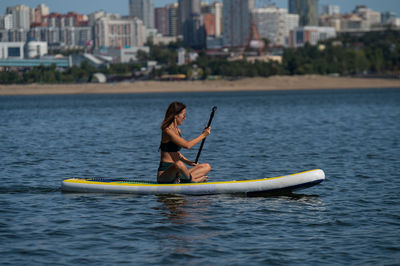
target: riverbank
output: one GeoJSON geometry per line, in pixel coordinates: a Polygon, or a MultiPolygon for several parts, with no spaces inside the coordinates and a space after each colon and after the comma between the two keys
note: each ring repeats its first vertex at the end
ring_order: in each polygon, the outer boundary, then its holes
{"type": "Polygon", "coordinates": [[[149,93],[172,92],[207,92],[230,91],[240,91],[293,90],[316,89],[354,89],[377,88],[400,88],[400,79],[370,79],[360,78],[307,75],[305,76],[275,76],[267,78],[249,78],[233,81],[224,80],[206,81],[188,81],[168,82],[150,81],[128,82],[100,84],[41,84],[19,85],[0,85],[0,95],[33,95],[56,94],[92,94],[115,93],[149,93]]]}

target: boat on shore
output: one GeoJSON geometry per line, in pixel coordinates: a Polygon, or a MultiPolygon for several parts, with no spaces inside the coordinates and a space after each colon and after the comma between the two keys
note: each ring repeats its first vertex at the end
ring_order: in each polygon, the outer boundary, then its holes
{"type": "Polygon", "coordinates": [[[306,188],[311,187],[320,183],[325,179],[324,171],[320,169],[307,171],[283,176],[266,178],[253,180],[226,181],[220,182],[189,183],[171,184],[161,184],[151,181],[146,181],[123,178],[119,179],[91,178],[72,178],[63,180],[61,186],[62,192],[104,193],[137,194],[147,195],[152,194],[156,195],[165,194],[198,195],[225,194],[243,194],[248,196],[289,192],[306,188]]]}

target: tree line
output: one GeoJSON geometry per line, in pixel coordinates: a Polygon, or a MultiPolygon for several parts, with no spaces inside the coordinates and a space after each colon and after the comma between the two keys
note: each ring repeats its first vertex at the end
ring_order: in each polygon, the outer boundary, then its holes
{"type": "Polygon", "coordinates": [[[400,66],[400,31],[389,30],[384,32],[369,32],[359,37],[354,37],[348,34],[323,42],[316,46],[306,45],[300,49],[285,49],[283,57],[282,67],[285,73],[290,75],[315,74],[319,74],[323,75],[336,73],[342,75],[379,74],[399,74],[400,66]]]}
{"type": "Polygon", "coordinates": [[[308,44],[300,48],[288,48],[284,49],[281,63],[272,61],[268,62],[257,61],[248,63],[246,60],[230,61],[225,58],[214,58],[209,56],[204,52],[200,52],[198,59],[194,62],[186,65],[177,66],[177,48],[182,47],[182,43],[172,43],[168,45],[154,45],[149,43],[150,53],[139,52],[137,62],[122,64],[113,64],[96,68],[85,61],[79,67],[75,66],[62,70],[53,65],[48,67],[42,66],[26,70],[22,72],[14,71],[6,71],[0,72],[0,84],[56,83],[68,83],[91,82],[95,73],[102,73],[107,76],[109,80],[114,81],[139,78],[156,80],[165,74],[184,74],[189,78],[207,79],[211,76],[218,76],[224,78],[257,77],[266,77],[274,75],[334,74],[350,76],[359,75],[378,74],[382,75],[399,74],[400,68],[400,31],[389,30],[382,32],[368,32],[358,38],[347,34],[341,35],[335,39],[331,39],[314,46],[308,44]],[[146,66],[149,60],[157,61],[160,66],[147,73],[142,73],[141,69],[146,66]]]}

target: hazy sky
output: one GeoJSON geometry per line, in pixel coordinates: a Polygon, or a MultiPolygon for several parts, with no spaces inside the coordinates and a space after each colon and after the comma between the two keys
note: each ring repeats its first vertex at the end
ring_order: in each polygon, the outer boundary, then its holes
{"type": "MultiPolygon", "coordinates": [[[[18,4],[23,4],[32,7],[36,7],[38,4],[43,3],[50,7],[50,12],[56,12],[65,13],[69,11],[75,11],[82,14],[88,14],[95,11],[104,10],[109,13],[118,13],[122,15],[128,15],[128,0],[51,0],[0,0],[0,14],[5,13],[5,11],[7,6],[14,6],[18,4]]],[[[341,13],[350,12],[353,10],[356,5],[365,5],[374,10],[382,12],[383,11],[392,11],[396,13],[399,18],[400,16],[400,0],[319,0],[319,6],[328,4],[339,5],[341,9],[341,13]]],[[[162,6],[169,3],[178,2],[175,0],[154,0],[155,6],[162,6]]],[[[272,0],[278,7],[287,8],[288,4],[288,0],[272,0]]],[[[265,0],[255,1],[260,2],[269,2],[265,0]]],[[[207,2],[214,2],[212,1],[204,1],[207,2]]]]}

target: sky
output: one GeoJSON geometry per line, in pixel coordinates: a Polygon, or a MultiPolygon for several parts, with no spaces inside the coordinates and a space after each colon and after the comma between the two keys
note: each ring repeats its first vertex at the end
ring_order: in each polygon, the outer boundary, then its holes
{"type": "MultiPolygon", "coordinates": [[[[70,11],[75,11],[81,14],[88,14],[96,11],[103,10],[109,13],[118,13],[122,15],[128,15],[128,0],[52,0],[0,0],[0,14],[4,14],[7,6],[14,6],[18,4],[23,4],[30,7],[35,7],[39,4],[42,3],[46,5],[50,8],[50,12],[66,13],[70,11]]],[[[347,13],[353,11],[356,5],[364,5],[376,11],[382,12],[387,11],[391,11],[396,13],[399,18],[400,16],[400,0],[319,0],[319,6],[330,4],[340,6],[341,13],[347,13]]],[[[154,6],[163,6],[170,3],[177,2],[176,0],[154,0],[154,6]]],[[[275,2],[278,7],[283,8],[288,8],[288,0],[272,0],[270,1],[275,2]]],[[[269,2],[266,0],[255,0],[259,2],[269,2]]],[[[212,1],[204,1],[207,2],[214,2],[212,1]]]]}

